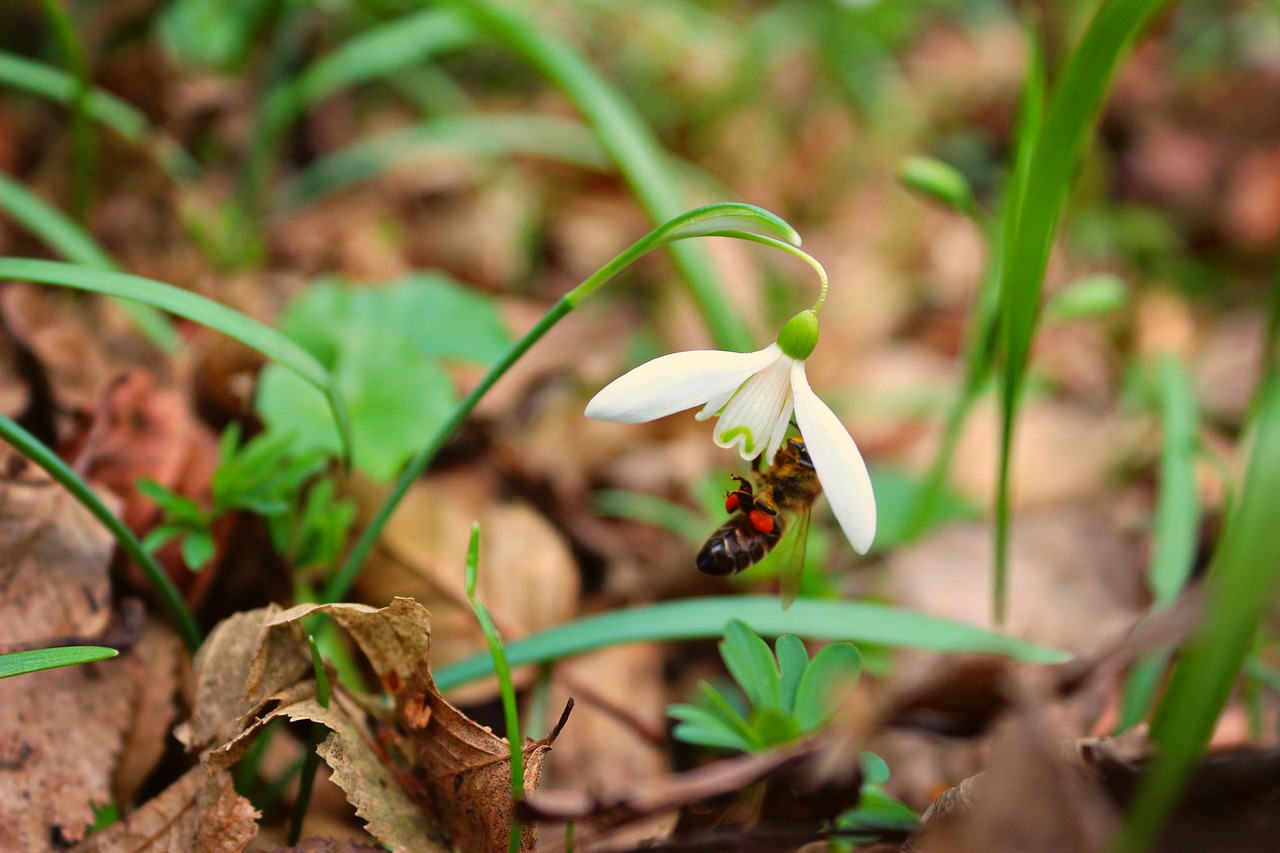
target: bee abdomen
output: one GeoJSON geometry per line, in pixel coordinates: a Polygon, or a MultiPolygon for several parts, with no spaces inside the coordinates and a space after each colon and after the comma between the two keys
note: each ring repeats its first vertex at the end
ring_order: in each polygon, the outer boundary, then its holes
{"type": "Polygon", "coordinates": [[[739,515],[732,518],[715,531],[703,546],[696,558],[696,567],[708,575],[723,576],[740,572],[760,561],[767,555],[781,537],[782,527],[780,519],[771,532],[763,533],[752,527],[746,515],[739,515]]]}

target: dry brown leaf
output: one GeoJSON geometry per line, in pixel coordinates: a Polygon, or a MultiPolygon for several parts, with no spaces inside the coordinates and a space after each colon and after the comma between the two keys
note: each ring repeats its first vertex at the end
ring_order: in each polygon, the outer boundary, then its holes
{"type": "Polygon", "coordinates": [[[94,820],[92,804],[103,805],[114,801],[113,793],[130,794],[159,759],[166,735],[175,663],[180,652],[175,638],[168,632],[150,628],[137,646],[108,661],[0,680],[0,838],[16,839],[16,849],[28,851],[56,849],[81,839],[94,820]],[[130,755],[121,755],[127,745],[130,755]]]}
{"type": "MultiPolygon", "coordinates": [[[[379,609],[357,604],[300,605],[282,613],[262,610],[234,617],[214,631],[208,643],[213,652],[201,655],[196,678],[209,707],[196,706],[200,721],[183,733],[189,745],[201,746],[208,732],[219,732],[224,744],[207,755],[207,764],[220,769],[236,762],[254,735],[275,717],[321,722],[332,731],[318,751],[333,770],[332,781],[344,790],[373,835],[398,850],[504,851],[511,819],[510,766],[508,742],[475,723],[443,699],[436,690],[429,671],[430,627],[426,610],[410,599],[398,598],[388,607],[379,609]],[[392,712],[369,714],[377,705],[366,701],[363,709],[339,690],[327,710],[309,696],[314,687],[294,663],[309,653],[300,620],[318,612],[329,616],[353,637],[394,703],[392,712]],[[252,640],[257,642],[251,661],[246,653],[252,640]],[[280,682],[289,673],[295,676],[292,686],[280,682]],[[235,701],[216,698],[229,693],[235,701]]],[[[537,789],[543,762],[557,731],[548,738],[524,743],[525,789],[537,789]]],[[[524,831],[523,849],[532,850],[535,842],[532,826],[524,831]]]]}
{"type": "Polygon", "coordinates": [[[66,644],[70,639],[96,637],[105,630],[111,620],[111,586],[107,569],[115,542],[100,522],[43,471],[10,450],[7,445],[0,445],[0,647],[28,647],[66,644]]]}
{"type": "MultiPolygon", "coordinates": [[[[161,386],[150,374],[135,371],[124,376],[108,388],[96,407],[88,429],[67,452],[78,471],[91,481],[104,485],[123,500],[121,519],[139,535],[159,522],[159,510],[152,501],[137,490],[138,481],[145,478],[201,504],[208,502],[210,484],[217,461],[217,443],[211,431],[199,421],[184,390],[161,386]]],[[[157,551],[157,558],[192,601],[199,601],[216,575],[217,557],[199,573],[188,571],[181,557],[178,542],[172,541],[157,551]]],[[[215,538],[224,539],[225,527],[215,527],[215,538]]],[[[149,588],[140,575],[136,575],[137,587],[149,588]]]]}
{"type": "Polygon", "coordinates": [[[126,805],[133,802],[135,795],[164,755],[167,739],[177,712],[175,700],[185,652],[180,639],[172,630],[150,621],[145,627],[141,636],[132,651],[142,662],[134,676],[135,687],[128,694],[130,710],[129,723],[112,777],[114,802],[126,805]]]}
{"type": "MultiPolygon", "coordinates": [[[[535,510],[525,503],[495,502],[491,490],[473,469],[431,477],[414,484],[392,517],[358,584],[362,599],[380,601],[402,594],[419,600],[430,610],[434,634],[432,664],[440,668],[484,650],[485,641],[464,594],[464,562],[472,522],[479,521],[484,533],[477,592],[491,612],[505,638],[514,639],[568,620],[576,611],[580,585],[577,563],[562,536],[535,510]]],[[[492,686],[482,686],[469,695],[492,695],[492,686]]]]}
{"type": "Polygon", "coordinates": [[[383,853],[385,847],[362,844],[348,839],[340,841],[332,838],[309,838],[301,840],[297,845],[287,847],[280,845],[276,845],[268,849],[265,853],[383,853]]]}
{"type": "MultiPolygon", "coordinates": [[[[576,700],[573,722],[573,736],[558,744],[547,764],[547,778],[558,787],[593,791],[605,798],[620,796],[632,787],[663,776],[671,770],[667,739],[662,674],[663,656],[661,648],[652,644],[634,644],[598,650],[557,664],[551,704],[555,708],[571,696],[576,700]]],[[[671,826],[669,815],[638,826],[622,837],[637,842],[663,834],[671,826]]]]}
{"type": "Polygon", "coordinates": [[[249,802],[234,791],[230,774],[224,770],[209,771],[202,767],[194,767],[164,791],[117,824],[91,837],[74,848],[73,853],[239,853],[247,848],[257,832],[257,813],[249,802]]]}
{"type": "Polygon", "coordinates": [[[240,733],[243,727],[239,721],[267,696],[297,683],[313,671],[309,651],[298,649],[295,645],[279,646],[260,654],[266,632],[265,622],[280,612],[273,604],[268,608],[236,614],[220,623],[202,645],[195,662],[195,693],[192,703],[192,717],[175,730],[176,737],[190,750],[200,750],[215,744],[223,744],[240,733]],[[257,695],[250,695],[250,665],[255,666],[256,686],[269,692],[257,695]]]}
{"type": "MultiPolygon", "coordinates": [[[[1077,505],[1048,511],[1022,513],[1015,517],[1011,543],[1007,632],[1055,647],[1082,652],[1094,649],[1129,627],[1145,611],[1149,596],[1141,573],[1142,555],[1137,541],[1119,528],[1114,514],[1101,507],[1077,505]]],[[[946,528],[916,545],[895,553],[888,561],[894,600],[902,606],[979,625],[990,625],[992,542],[988,524],[965,524],[946,528]]]]}
{"type": "Polygon", "coordinates": [[[913,849],[925,853],[1051,853],[1069,850],[1078,853],[1103,853],[1118,823],[1119,813],[1096,782],[1068,760],[1060,744],[1069,739],[1047,712],[1043,695],[1032,701],[1024,697],[1018,710],[1007,718],[997,734],[990,768],[925,815],[926,831],[913,849]]]}

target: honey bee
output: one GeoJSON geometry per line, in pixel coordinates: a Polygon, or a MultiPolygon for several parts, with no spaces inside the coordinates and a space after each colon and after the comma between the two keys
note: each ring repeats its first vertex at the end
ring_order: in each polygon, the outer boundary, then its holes
{"type": "Polygon", "coordinates": [[[740,476],[733,476],[739,487],[727,492],[725,506],[731,517],[712,533],[697,555],[696,567],[706,574],[721,576],[737,573],[763,560],[787,534],[788,552],[782,556],[780,567],[781,594],[784,610],[794,600],[802,578],[805,546],[813,503],[821,492],[821,486],[803,441],[792,438],[778,450],[770,467],[764,471],[759,470],[759,460],[754,464],[755,484],[740,476]]]}

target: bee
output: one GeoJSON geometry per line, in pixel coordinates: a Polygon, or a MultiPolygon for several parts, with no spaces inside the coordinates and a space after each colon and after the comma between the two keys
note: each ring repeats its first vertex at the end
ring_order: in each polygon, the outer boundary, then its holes
{"type": "Polygon", "coordinates": [[[782,555],[780,566],[781,590],[784,610],[794,600],[802,577],[805,546],[813,503],[821,492],[821,486],[803,440],[792,438],[779,449],[769,469],[760,471],[758,458],[754,466],[755,484],[745,478],[733,475],[739,487],[726,492],[725,508],[731,517],[712,533],[697,555],[696,564],[699,570],[709,575],[723,576],[739,572],[763,560],[787,534],[788,552],[782,555]]]}

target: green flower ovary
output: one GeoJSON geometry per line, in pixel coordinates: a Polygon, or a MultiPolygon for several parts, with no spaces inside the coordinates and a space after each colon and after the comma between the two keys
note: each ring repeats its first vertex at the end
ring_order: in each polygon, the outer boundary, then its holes
{"type": "Polygon", "coordinates": [[[779,347],[785,355],[797,360],[804,360],[812,353],[818,341],[819,329],[816,311],[809,309],[794,316],[784,325],[777,339],[779,347]]]}

